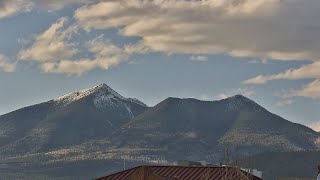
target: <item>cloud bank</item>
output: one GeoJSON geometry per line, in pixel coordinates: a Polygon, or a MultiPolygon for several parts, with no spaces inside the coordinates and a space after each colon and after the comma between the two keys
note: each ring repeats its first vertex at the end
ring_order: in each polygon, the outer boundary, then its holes
{"type": "Polygon", "coordinates": [[[258,57],[262,59],[293,60],[301,60],[308,59],[315,60],[320,59],[320,38],[318,35],[320,31],[320,22],[312,20],[315,15],[319,14],[320,2],[313,0],[302,1],[258,0],[184,0],[120,0],[116,1],[105,1],[92,5],[85,6],[77,10],[74,16],[82,26],[87,29],[97,29],[120,28],[120,34],[124,36],[134,36],[141,37],[144,44],[152,49],[156,51],[175,53],[184,53],[227,54],[237,57],[258,57]]]}

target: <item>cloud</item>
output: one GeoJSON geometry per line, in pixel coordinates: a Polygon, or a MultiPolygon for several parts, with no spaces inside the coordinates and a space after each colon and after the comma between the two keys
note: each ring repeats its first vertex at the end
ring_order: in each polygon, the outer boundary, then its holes
{"type": "Polygon", "coordinates": [[[244,81],[245,84],[262,84],[267,83],[267,82],[272,80],[287,79],[291,80],[304,79],[310,79],[319,78],[320,80],[320,62],[314,62],[314,63],[306,65],[303,66],[297,69],[292,69],[288,70],[285,72],[268,76],[263,76],[261,75],[248,80],[244,81]]]}
{"type": "Polygon", "coordinates": [[[293,103],[293,99],[290,97],[282,97],[282,99],[276,103],[277,106],[282,107],[290,105],[293,103]]]}
{"type": "Polygon", "coordinates": [[[203,61],[208,61],[208,57],[206,56],[192,56],[191,55],[190,60],[195,61],[200,61],[205,62],[203,61]]]}
{"type": "Polygon", "coordinates": [[[131,55],[137,53],[141,54],[149,52],[151,50],[139,42],[132,44],[127,44],[122,47],[120,47],[112,43],[102,35],[92,40],[82,42],[72,43],[72,37],[79,32],[79,27],[74,23],[69,24],[67,18],[63,17],[53,24],[44,32],[39,34],[34,38],[34,42],[27,48],[20,51],[18,55],[19,60],[32,61],[39,63],[40,69],[45,73],[55,73],[71,75],[80,75],[84,73],[98,68],[103,69],[107,69],[111,67],[127,61],[131,55]]]}
{"type": "Polygon", "coordinates": [[[316,122],[310,123],[308,126],[314,130],[318,132],[320,132],[320,121],[318,121],[316,122]]]}
{"type": "Polygon", "coordinates": [[[320,99],[320,62],[314,62],[314,63],[306,65],[303,66],[297,69],[291,69],[286,71],[282,73],[266,76],[262,76],[262,75],[247,80],[242,83],[247,84],[263,84],[268,82],[268,81],[284,79],[288,80],[309,79],[313,79],[313,81],[299,90],[295,90],[291,92],[287,92],[282,95],[282,100],[277,104],[281,106],[290,104],[293,102],[292,98],[295,97],[303,97],[315,99],[320,99]]]}
{"type": "Polygon", "coordinates": [[[97,0],[33,0],[35,3],[36,4],[46,8],[50,10],[51,11],[59,10],[62,9],[67,6],[73,4],[82,4],[94,2],[97,0]]]}
{"type": "Polygon", "coordinates": [[[88,51],[94,54],[94,58],[88,58],[73,60],[63,60],[56,62],[50,62],[42,64],[41,67],[42,71],[48,73],[61,73],[71,75],[81,75],[82,73],[90,71],[97,68],[108,69],[109,67],[117,65],[127,60],[129,56],[134,51],[129,51],[124,48],[118,47],[104,39],[103,36],[99,36],[99,37],[86,43],[87,45],[88,51]]]}
{"type": "Polygon", "coordinates": [[[33,4],[31,1],[27,0],[1,0],[0,3],[0,19],[3,18],[8,17],[14,15],[18,13],[24,12],[28,12],[31,11],[33,4]]]}
{"type": "Polygon", "coordinates": [[[93,3],[99,1],[97,0],[0,0],[0,19],[2,18],[9,17],[16,14],[23,12],[29,12],[36,7],[41,7],[49,10],[50,11],[54,11],[62,9],[69,5],[76,4],[88,4],[93,3]]]}
{"type": "Polygon", "coordinates": [[[78,50],[75,47],[75,45],[69,42],[70,39],[77,29],[76,26],[70,26],[64,29],[64,25],[68,22],[67,18],[60,18],[56,23],[52,24],[50,28],[44,32],[36,36],[35,41],[32,46],[27,49],[21,50],[18,56],[20,59],[24,60],[44,62],[51,61],[58,61],[62,59],[67,59],[71,57],[76,54],[78,50]]]}
{"type": "Polygon", "coordinates": [[[243,95],[247,97],[250,97],[254,95],[255,93],[255,91],[248,87],[244,87],[246,88],[240,88],[228,90],[224,91],[226,92],[221,93],[216,96],[217,99],[223,99],[239,94],[243,95]]]}
{"type": "Polygon", "coordinates": [[[302,89],[294,91],[291,95],[293,97],[306,97],[318,100],[320,100],[320,79],[318,79],[303,87],[302,89]]]}
{"type": "MultiPolygon", "coordinates": [[[[244,84],[262,84],[272,80],[283,79],[320,79],[319,65],[320,55],[320,21],[316,21],[314,17],[320,16],[320,1],[316,0],[227,0],[118,0],[89,1],[75,0],[57,1],[41,0],[34,0],[35,4],[39,4],[53,10],[60,9],[70,4],[86,3],[82,7],[77,9],[73,16],[78,23],[67,26],[67,18],[62,18],[54,24],[45,32],[37,36],[32,46],[20,52],[19,57],[24,60],[38,61],[43,72],[57,73],[80,74],[98,68],[106,69],[119,63],[127,61],[129,56],[134,53],[157,52],[191,54],[191,60],[207,61],[207,57],[200,54],[225,54],[236,57],[255,57],[265,62],[269,59],[278,60],[309,60],[313,62],[298,69],[291,69],[284,72],[272,75],[260,75],[245,81],[244,84]],[[123,55],[104,55],[99,52],[92,52],[92,46],[86,50],[94,56],[89,58],[76,58],[80,50],[75,44],[71,43],[71,36],[78,30],[79,26],[88,31],[92,29],[107,29],[114,28],[119,30],[119,35],[140,38],[138,44],[122,47],[117,47],[123,55]],[[70,68],[74,64],[74,71],[70,68]]],[[[4,0],[0,2],[0,8],[11,2],[27,2],[25,1],[4,0]]],[[[305,97],[314,96],[301,93],[305,97]]]]}
{"type": "Polygon", "coordinates": [[[320,38],[318,35],[320,32],[320,22],[312,20],[319,15],[320,1],[314,0],[299,1],[263,0],[186,0],[176,1],[178,0],[119,0],[117,1],[103,1],[99,3],[91,5],[87,5],[77,10],[74,16],[82,27],[88,30],[93,29],[97,29],[120,28],[120,35],[129,36],[140,37],[145,45],[156,51],[174,53],[201,54],[227,54],[237,57],[257,57],[263,59],[294,60],[302,60],[309,59],[313,60],[320,59],[320,38]]]}
{"type": "Polygon", "coordinates": [[[199,98],[200,100],[205,101],[209,101],[210,99],[210,97],[206,94],[202,94],[199,98]]]}
{"type": "Polygon", "coordinates": [[[316,100],[320,100],[320,79],[317,79],[299,89],[295,90],[290,90],[286,91],[279,95],[275,95],[281,98],[280,99],[276,105],[279,106],[286,106],[291,104],[294,102],[293,99],[295,97],[301,97],[310,98],[316,100]]]}
{"type": "Polygon", "coordinates": [[[89,59],[82,59],[74,61],[69,60],[65,60],[51,63],[52,62],[45,63],[41,65],[42,72],[49,73],[65,74],[72,75],[79,75],[97,68],[107,69],[112,66],[120,63],[118,59],[112,58],[114,59],[93,59],[95,60],[89,59]]]}
{"type": "Polygon", "coordinates": [[[16,68],[16,63],[9,62],[11,61],[5,56],[0,54],[0,71],[3,70],[1,71],[8,72],[13,72],[16,68]]]}

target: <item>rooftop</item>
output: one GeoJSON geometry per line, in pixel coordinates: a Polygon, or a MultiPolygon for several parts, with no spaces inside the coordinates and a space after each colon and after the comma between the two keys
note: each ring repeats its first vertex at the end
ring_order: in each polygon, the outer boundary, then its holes
{"type": "Polygon", "coordinates": [[[99,178],[96,180],[138,180],[142,179],[147,180],[236,180],[234,179],[241,180],[262,180],[262,179],[251,174],[234,167],[222,166],[202,167],[176,166],[139,166],[134,168],[123,171],[99,178]]]}

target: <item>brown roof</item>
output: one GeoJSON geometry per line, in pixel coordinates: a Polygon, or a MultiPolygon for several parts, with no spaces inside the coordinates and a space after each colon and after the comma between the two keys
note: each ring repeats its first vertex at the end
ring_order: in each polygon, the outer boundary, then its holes
{"type": "Polygon", "coordinates": [[[139,166],[134,168],[123,171],[103,177],[96,179],[99,180],[262,180],[261,178],[251,175],[251,174],[234,167],[221,166],[211,167],[196,167],[174,166],[139,166]]]}

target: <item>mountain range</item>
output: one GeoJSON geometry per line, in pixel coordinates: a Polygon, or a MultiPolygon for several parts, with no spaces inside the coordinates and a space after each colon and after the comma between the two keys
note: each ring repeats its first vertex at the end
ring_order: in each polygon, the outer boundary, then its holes
{"type": "Polygon", "coordinates": [[[2,169],[9,172],[13,169],[22,168],[20,162],[34,167],[41,166],[50,166],[54,164],[62,164],[95,160],[101,160],[111,162],[121,161],[125,159],[130,162],[159,163],[171,164],[179,160],[184,159],[214,163],[220,162],[226,152],[234,158],[266,152],[277,152],[315,150],[320,149],[320,134],[305,126],[291,122],[273,114],[250,99],[241,95],[237,95],[217,101],[202,101],[195,99],[168,98],[153,107],[149,107],[139,100],[132,98],[126,98],[116,92],[105,84],[101,84],[92,88],[71,93],[43,103],[31,106],[0,116],[0,164],[2,169]]]}

